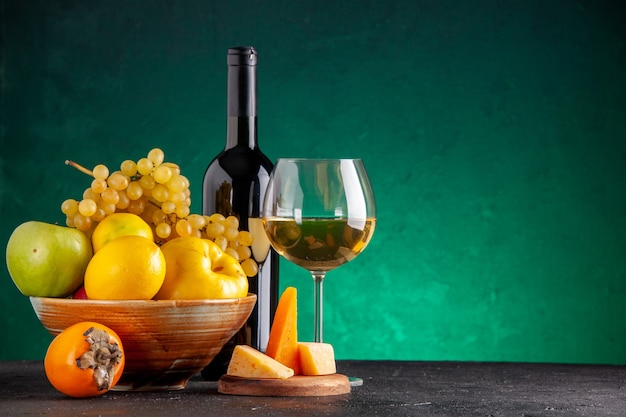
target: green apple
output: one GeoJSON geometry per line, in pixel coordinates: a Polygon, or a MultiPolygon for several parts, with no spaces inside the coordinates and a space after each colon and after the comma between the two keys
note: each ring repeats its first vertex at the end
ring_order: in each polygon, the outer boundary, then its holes
{"type": "Polygon", "coordinates": [[[6,262],[9,273],[17,288],[26,296],[53,297],[65,297],[71,294],[82,284],[86,268],[92,256],[92,246],[88,237],[81,231],[74,228],[36,221],[28,221],[18,226],[13,232],[9,239],[6,249],[6,262]]]}

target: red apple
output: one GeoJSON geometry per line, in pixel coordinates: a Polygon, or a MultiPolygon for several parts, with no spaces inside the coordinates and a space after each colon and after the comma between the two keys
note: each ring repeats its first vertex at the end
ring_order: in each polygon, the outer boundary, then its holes
{"type": "Polygon", "coordinates": [[[82,285],[73,293],[72,298],[73,299],[88,299],[88,298],[87,294],[83,285],[82,285]]]}

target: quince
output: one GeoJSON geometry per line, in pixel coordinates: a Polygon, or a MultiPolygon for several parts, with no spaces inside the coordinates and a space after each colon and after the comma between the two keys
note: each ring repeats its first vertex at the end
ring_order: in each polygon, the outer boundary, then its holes
{"type": "Polygon", "coordinates": [[[189,236],[172,239],[160,247],[165,258],[166,268],[165,280],[154,299],[214,299],[241,298],[246,296],[248,292],[248,279],[241,266],[237,260],[223,251],[219,246],[210,240],[189,236]]]}

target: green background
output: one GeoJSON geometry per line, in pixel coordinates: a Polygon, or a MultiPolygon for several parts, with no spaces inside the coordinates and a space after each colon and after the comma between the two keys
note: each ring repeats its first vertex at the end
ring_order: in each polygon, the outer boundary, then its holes
{"type": "MultiPolygon", "coordinates": [[[[142,1],[2,0],[1,73],[0,239],[3,249],[14,227],[27,220],[65,222],[59,208],[64,198],[79,198],[89,179],[63,164],[69,158],[91,167],[101,162],[115,168],[123,159],[138,159],[157,145],[192,180],[193,211],[200,211],[201,178],[211,158],[222,149],[225,137],[226,53],[228,46],[254,45],[259,51],[259,141],[267,156],[359,157],[365,160],[377,198],[379,222],[371,244],[359,258],[329,274],[326,282],[325,339],[334,345],[339,359],[527,361],[626,364],[626,31],[623,1],[544,0],[516,1],[388,0],[304,1],[142,1]]],[[[28,299],[17,292],[4,265],[0,271],[0,359],[42,359],[51,338],[36,319],[28,299]]],[[[282,262],[280,286],[295,285],[299,291],[301,339],[312,339],[312,281],[304,270],[282,262]]]]}

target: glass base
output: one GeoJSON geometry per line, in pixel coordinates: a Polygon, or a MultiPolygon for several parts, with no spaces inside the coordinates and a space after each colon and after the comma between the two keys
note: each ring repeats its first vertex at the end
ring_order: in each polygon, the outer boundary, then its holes
{"type": "Polygon", "coordinates": [[[348,377],[351,388],[352,387],[362,386],[363,384],[363,379],[358,377],[348,377]]]}

